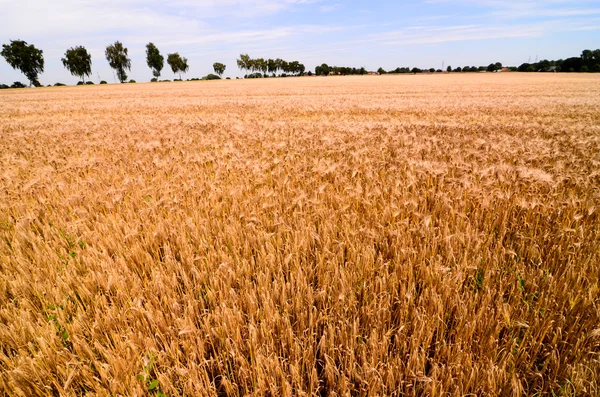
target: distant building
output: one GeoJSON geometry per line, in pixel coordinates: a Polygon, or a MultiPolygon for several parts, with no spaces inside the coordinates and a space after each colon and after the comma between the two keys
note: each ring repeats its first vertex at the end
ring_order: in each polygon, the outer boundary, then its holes
{"type": "Polygon", "coordinates": [[[375,71],[370,71],[369,70],[368,75],[380,75],[380,73],[375,71]]]}

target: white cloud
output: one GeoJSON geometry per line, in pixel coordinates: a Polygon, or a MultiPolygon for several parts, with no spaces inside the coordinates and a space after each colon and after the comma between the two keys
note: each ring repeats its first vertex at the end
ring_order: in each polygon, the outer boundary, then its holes
{"type": "Polygon", "coordinates": [[[449,26],[412,26],[403,29],[368,35],[362,42],[366,43],[370,42],[385,45],[437,44],[451,42],[497,39],[522,38],[542,37],[550,33],[583,30],[590,29],[589,21],[572,20],[560,21],[548,21],[523,24],[509,24],[484,25],[476,24],[449,26]]]}

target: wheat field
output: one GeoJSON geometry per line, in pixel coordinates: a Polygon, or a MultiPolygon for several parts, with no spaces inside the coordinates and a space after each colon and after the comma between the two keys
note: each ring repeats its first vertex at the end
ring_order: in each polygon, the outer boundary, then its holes
{"type": "Polygon", "coordinates": [[[9,90],[0,91],[0,396],[545,396],[598,396],[600,387],[600,75],[510,74],[338,77],[115,85],[9,90]]]}

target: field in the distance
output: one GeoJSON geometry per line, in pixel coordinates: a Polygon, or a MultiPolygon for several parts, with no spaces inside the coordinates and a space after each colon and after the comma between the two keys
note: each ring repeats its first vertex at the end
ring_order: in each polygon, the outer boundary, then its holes
{"type": "Polygon", "coordinates": [[[463,75],[343,77],[44,88],[0,91],[0,396],[178,396],[515,395],[599,395],[600,386],[600,75],[475,74],[463,75]]]}

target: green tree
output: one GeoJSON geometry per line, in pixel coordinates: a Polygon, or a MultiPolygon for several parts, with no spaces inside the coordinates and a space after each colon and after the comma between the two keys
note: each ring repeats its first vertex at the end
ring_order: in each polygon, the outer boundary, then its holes
{"type": "Polygon", "coordinates": [[[267,65],[268,73],[272,74],[274,76],[278,69],[278,65],[275,59],[268,59],[267,61],[267,65]]]}
{"type": "Polygon", "coordinates": [[[189,66],[186,58],[182,57],[177,53],[171,53],[173,54],[168,54],[167,58],[167,62],[170,66],[172,71],[179,74],[179,78],[181,81],[181,73],[185,73],[189,70],[189,66]]]}
{"type": "Polygon", "coordinates": [[[225,65],[221,63],[217,62],[213,64],[213,69],[214,71],[217,75],[222,76],[226,69],[226,65],[225,65]]]}
{"type": "Polygon", "coordinates": [[[316,68],[315,70],[317,75],[319,75],[328,76],[331,71],[330,66],[325,63],[324,62],[321,66],[316,68]]]}
{"type": "Polygon", "coordinates": [[[447,72],[452,72],[452,67],[450,66],[447,67],[447,72]]]}
{"type": "Polygon", "coordinates": [[[64,66],[72,75],[77,76],[85,83],[85,76],[91,76],[91,64],[92,66],[91,56],[86,49],[82,46],[78,46],[73,48],[68,49],[65,53],[65,57],[61,59],[64,66]]]}
{"type": "Polygon", "coordinates": [[[593,51],[587,49],[582,51],[581,57],[584,61],[588,61],[592,59],[593,59],[593,51]]]}
{"type": "Polygon", "coordinates": [[[284,61],[282,59],[278,58],[274,60],[275,66],[275,73],[277,73],[277,71],[282,71],[283,69],[283,65],[284,61]]]}
{"type": "Polygon", "coordinates": [[[298,61],[292,61],[288,63],[288,68],[290,73],[294,74],[298,74],[300,70],[299,63],[298,61]]]}
{"type": "Polygon", "coordinates": [[[131,70],[131,61],[128,57],[128,49],[124,47],[122,43],[117,40],[115,43],[106,47],[105,54],[107,60],[111,68],[115,69],[118,78],[121,83],[125,82],[127,78],[126,70],[131,70]]]}
{"type": "Polygon", "coordinates": [[[3,44],[0,54],[12,68],[20,70],[27,78],[30,82],[30,85],[40,86],[38,79],[38,74],[43,73],[44,69],[44,64],[43,51],[38,49],[33,45],[28,45],[27,42],[20,40],[11,40],[10,44],[3,44]]]}
{"type": "Polygon", "coordinates": [[[237,60],[237,65],[240,70],[244,70],[246,71],[250,70],[252,64],[252,60],[250,58],[248,54],[240,54],[240,58],[238,59],[237,60]]]}
{"type": "Polygon", "coordinates": [[[164,57],[160,53],[159,49],[151,42],[146,45],[146,58],[148,66],[152,71],[154,78],[158,79],[164,66],[164,57]]]}
{"type": "Polygon", "coordinates": [[[300,63],[298,65],[298,72],[300,76],[304,75],[306,68],[304,64],[300,63]]]}
{"type": "Polygon", "coordinates": [[[266,74],[268,69],[268,65],[266,60],[262,58],[257,58],[259,59],[254,60],[253,67],[254,65],[254,71],[259,72],[260,72],[264,75],[266,74]]]}

